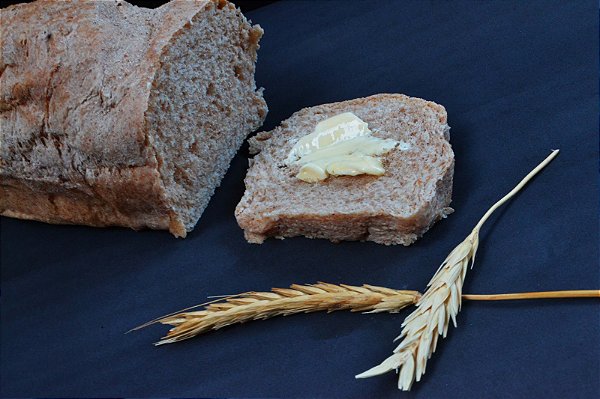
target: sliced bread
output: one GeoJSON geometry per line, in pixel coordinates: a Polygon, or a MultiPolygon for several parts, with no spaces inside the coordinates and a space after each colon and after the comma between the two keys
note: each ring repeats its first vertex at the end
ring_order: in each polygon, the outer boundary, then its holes
{"type": "Polygon", "coordinates": [[[454,162],[454,154],[449,143],[449,130],[445,108],[435,103],[399,94],[381,94],[368,97],[307,108],[298,111],[272,131],[260,133],[250,139],[250,151],[257,154],[251,161],[245,181],[246,190],[235,212],[238,223],[250,243],[261,243],[269,236],[279,237],[305,236],[311,238],[325,238],[335,242],[343,240],[363,240],[386,244],[410,245],[437,221],[452,212],[450,208],[454,162]],[[351,112],[367,123],[374,137],[399,141],[404,148],[390,151],[381,157],[386,172],[381,176],[364,175],[330,177],[318,183],[308,183],[297,178],[298,166],[285,164],[288,154],[299,139],[312,132],[320,121],[345,112],[351,112]]]}
{"type": "Polygon", "coordinates": [[[268,110],[260,90],[256,90],[254,74],[258,43],[263,32],[260,26],[252,26],[234,5],[224,0],[174,0],[156,9],[139,8],[121,0],[113,1],[41,1],[13,6],[0,10],[0,126],[0,215],[56,223],[72,223],[98,226],[117,225],[135,228],[169,229],[175,236],[183,236],[194,227],[246,135],[261,125],[268,110]]]}

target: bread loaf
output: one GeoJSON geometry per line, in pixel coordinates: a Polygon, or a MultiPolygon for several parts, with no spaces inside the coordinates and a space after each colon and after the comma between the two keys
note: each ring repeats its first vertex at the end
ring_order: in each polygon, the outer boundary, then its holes
{"type": "Polygon", "coordinates": [[[259,26],[252,26],[234,5],[224,0],[175,0],[156,9],[139,8],[122,1],[39,1],[1,9],[0,112],[0,211],[2,215],[54,223],[71,223],[98,226],[118,225],[134,228],[168,229],[176,236],[185,236],[195,225],[246,135],[261,125],[268,110],[260,90],[256,90],[254,72],[258,42],[263,32],[259,26]]]}
{"type": "Polygon", "coordinates": [[[259,152],[252,161],[245,180],[246,191],[236,210],[236,217],[249,242],[260,243],[268,236],[285,237],[301,235],[312,238],[325,238],[332,241],[351,240],[366,240],[384,244],[398,244],[409,245],[429,229],[435,221],[453,211],[448,206],[451,202],[454,156],[449,140],[449,130],[445,108],[432,102],[397,94],[382,94],[364,98],[301,109],[272,131],[261,133],[250,139],[251,152],[259,152]],[[385,139],[392,139],[404,143],[406,150],[394,150],[383,155],[384,176],[365,175],[332,177],[317,183],[308,183],[297,179],[298,167],[286,165],[284,161],[292,148],[300,138],[312,132],[320,121],[345,112],[351,112],[368,124],[373,136],[385,139]]]}

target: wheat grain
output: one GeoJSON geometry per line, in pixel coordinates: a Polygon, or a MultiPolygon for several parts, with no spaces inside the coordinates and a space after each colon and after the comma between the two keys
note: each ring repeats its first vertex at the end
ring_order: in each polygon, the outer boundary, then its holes
{"type": "Polygon", "coordinates": [[[403,339],[395,349],[393,354],[378,365],[356,376],[356,378],[366,378],[386,373],[395,369],[399,375],[398,380],[398,388],[405,391],[409,390],[415,381],[420,381],[421,376],[425,373],[427,361],[435,351],[439,335],[446,337],[450,319],[456,328],[456,317],[461,307],[461,292],[469,264],[473,266],[479,242],[479,233],[482,226],[494,211],[513,196],[536,174],[541,170],[558,154],[558,150],[554,150],[548,157],[533,170],[512,190],[490,208],[480,220],[472,231],[447,257],[441,265],[427,286],[428,288],[416,305],[417,309],[404,320],[401,333],[395,340],[403,339]]]}
{"type": "Polygon", "coordinates": [[[395,313],[407,306],[416,303],[420,297],[420,293],[413,291],[398,290],[370,285],[356,286],[342,284],[338,285],[319,282],[311,285],[293,285],[289,288],[273,288],[271,292],[252,292],[226,297],[208,304],[203,310],[172,314],[158,319],[139,327],[140,328],[156,322],[173,326],[166,336],[161,339],[156,345],[171,343],[191,338],[206,331],[218,329],[232,324],[261,319],[265,319],[279,315],[286,315],[305,312],[347,310],[358,312],[370,312],[375,313],[384,312],[395,313]]]}

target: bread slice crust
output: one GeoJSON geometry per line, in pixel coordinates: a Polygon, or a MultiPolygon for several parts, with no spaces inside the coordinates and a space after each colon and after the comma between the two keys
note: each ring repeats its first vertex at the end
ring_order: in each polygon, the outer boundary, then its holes
{"type": "Polygon", "coordinates": [[[446,111],[444,107],[432,102],[399,94],[378,94],[369,97],[306,108],[297,112],[272,131],[259,133],[249,140],[251,153],[257,154],[251,161],[245,181],[246,190],[234,214],[248,241],[252,243],[261,243],[268,237],[280,238],[298,236],[329,239],[334,242],[349,240],[371,241],[388,245],[400,244],[409,245],[419,238],[438,220],[447,216],[452,210],[449,206],[451,201],[454,164],[454,154],[450,145],[446,111]],[[386,172],[382,177],[368,175],[333,177],[318,183],[306,183],[296,178],[297,168],[285,166],[283,161],[296,141],[313,130],[317,122],[343,112],[352,112],[369,124],[374,136],[397,140],[410,145],[408,150],[393,150],[382,157],[386,172]]]}

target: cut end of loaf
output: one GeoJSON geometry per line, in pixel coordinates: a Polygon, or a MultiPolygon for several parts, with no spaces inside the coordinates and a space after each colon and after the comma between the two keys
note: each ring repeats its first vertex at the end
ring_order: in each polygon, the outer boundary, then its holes
{"type": "Polygon", "coordinates": [[[168,47],[161,57],[161,66],[154,78],[147,116],[149,128],[168,202],[172,209],[169,231],[176,236],[183,237],[194,227],[228,168],[231,160],[247,135],[261,125],[268,111],[261,90],[255,89],[254,72],[258,42],[263,32],[259,26],[251,26],[239,10],[228,2],[209,2],[206,8],[175,34],[168,47]]]}
{"type": "Polygon", "coordinates": [[[436,222],[453,211],[450,207],[454,162],[454,155],[450,145],[446,111],[442,106],[431,102],[398,94],[381,94],[365,98],[307,108],[297,112],[272,131],[259,134],[250,140],[250,150],[258,154],[252,161],[245,181],[246,191],[236,210],[236,218],[248,242],[261,243],[268,237],[280,238],[298,236],[329,239],[334,242],[349,240],[371,241],[388,245],[411,245],[436,222]],[[386,173],[381,177],[364,175],[358,176],[331,177],[325,181],[312,184],[297,180],[295,168],[286,166],[283,161],[296,141],[312,131],[318,122],[342,112],[352,112],[369,124],[374,136],[397,140],[408,144],[410,148],[404,151],[394,150],[383,156],[386,173]]]}

